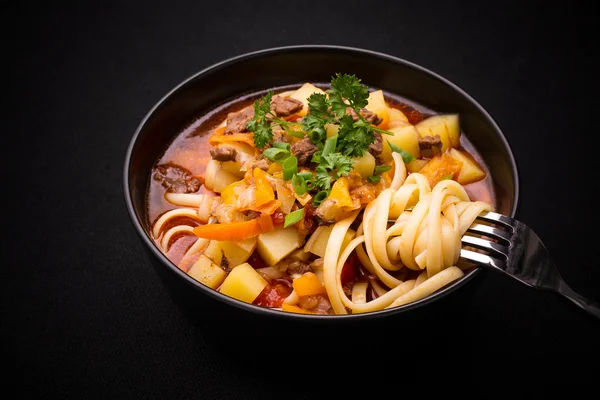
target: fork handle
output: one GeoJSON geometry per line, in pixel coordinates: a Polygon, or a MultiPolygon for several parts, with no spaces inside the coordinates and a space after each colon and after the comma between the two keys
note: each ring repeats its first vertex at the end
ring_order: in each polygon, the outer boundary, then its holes
{"type": "Polygon", "coordinates": [[[591,301],[583,297],[570,288],[564,281],[561,281],[558,286],[556,290],[557,292],[565,297],[587,312],[600,319],[600,304],[591,301]]]}

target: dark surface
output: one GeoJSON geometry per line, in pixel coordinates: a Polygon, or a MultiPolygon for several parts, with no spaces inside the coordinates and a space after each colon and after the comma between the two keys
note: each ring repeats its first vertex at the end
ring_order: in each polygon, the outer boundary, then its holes
{"type": "MultiPolygon", "coordinates": [[[[463,88],[489,111],[506,134],[520,166],[521,196],[519,218],[540,235],[569,286],[583,294],[600,301],[599,220],[594,196],[598,182],[596,121],[598,106],[597,5],[507,2],[490,5],[433,5],[422,1],[390,5],[377,1],[343,6],[309,2],[293,5],[235,3],[145,2],[136,4],[36,5],[3,5],[5,96],[2,150],[6,164],[3,207],[9,223],[4,225],[2,245],[2,358],[9,368],[3,383],[19,390],[17,398],[314,398],[320,393],[319,384],[346,392],[367,386],[388,389],[415,388],[417,377],[428,379],[427,390],[448,387],[434,382],[453,378],[457,390],[475,390],[480,396],[501,391],[518,392],[517,382],[527,382],[526,390],[534,393],[555,391],[561,385],[573,393],[594,385],[600,348],[600,323],[557,296],[532,290],[497,274],[487,274],[476,287],[472,299],[453,318],[422,320],[425,329],[399,323],[373,335],[361,334],[355,351],[337,347],[335,337],[322,338],[317,327],[310,338],[288,331],[272,332],[241,346],[248,332],[260,329],[254,324],[226,320],[219,327],[201,322],[179,309],[151,267],[124,209],[121,175],[125,149],[136,127],[149,108],[177,83],[214,62],[252,50],[290,44],[336,44],[368,48],[404,58],[437,72],[463,88]],[[412,340],[395,341],[398,332],[411,332],[412,340]],[[393,360],[393,366],[383,367],[384,360],[393,360]]],[[[357,333],[340,328],[339,335],[347,337],[357,333]]]]}

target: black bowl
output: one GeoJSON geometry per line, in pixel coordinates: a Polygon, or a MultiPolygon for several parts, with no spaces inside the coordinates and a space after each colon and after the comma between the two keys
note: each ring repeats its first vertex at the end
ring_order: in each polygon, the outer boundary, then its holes
{"type": "Polygon", "coordinates": [[[361,78],[366,85],[383,89],[414,101],[439,112],[460,113],[462,129],[484,159],[491,172],[495,185],[498,212],[515,217],[518,201],[518,178],[515,160],[505,137],[490,115],[471,97],[455,85],[435,73],[396,57],[361,49],[333,46],[294,46],[258,51],[233,58],[207,68],[184,81],[159,101],[145,117],[134,134],[126,155],[124,171],[125,198],[130,217],[154,265],[180,305],[204,316],[235,318],[252,321],[257,318],[272,323],[292,321],[336,325],[351,322],[407,318],[413,321],[442,321],[456,317],[456,311],[467,306],[470,295],[477,286],[472,281],[484,271],[478,268],[467,273],[464,277],[425,299],[397,308],[364,314],[340,316],[315,316],[286,313],[250,305],[228,297],[204,286],[182,272],[164,256],[151,239],[145,200],[152,166],[175,136],[192,121],[215,106],[246,93],[259,91],[274,87],[307,82],[327,82],[335,72],[351,73],[361,78]]]}

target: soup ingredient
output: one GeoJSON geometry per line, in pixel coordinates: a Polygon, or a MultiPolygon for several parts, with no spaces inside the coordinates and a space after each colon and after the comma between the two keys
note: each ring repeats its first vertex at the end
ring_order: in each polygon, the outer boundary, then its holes
{"type": "Polygon", "coordinates": [[[314,154],[319,150],[318,147],[313,144],[308,137],[307,137],[295,143],[291,147],[291,153],[297,158],[298,166],[307,166],[310,162],[314,154]]]}
{"type": "MultiPolygon", "coordinates": [[[[394,135],[385,137],[386,141],[402,149],[416,158],[420,158],[421,156],[419,145],[419,135],[413,125],[404,125],[389,129],[394,135]]],[[[384,145],[380,157],[384,161],[389,163],[392,159],[392,150],[388,145],[384,145]]]]}
{"type": "Polygon", "coordinates": [[[282,310],[286,312],[289,312],[303,314],[313,314],[313,313],[297,306],[284,303],[282,305],[282,310]]]}
{"type": "Polygon", "coordinates": [[[399,153],[405,165],[415,160],[415,158],[412,154],[408,152],[388,141],[389,148],[391,149],[392,153],[399,153]]]}
{"type": "Polygon", "coordinates": [[[458,150],[454,149],[450,149],[449,154],[452,158],[462,163],[462,167],[456,179],[459,184],[464,185],[478,181],[482,179],[486,176],[485,172],[477,164],[474,160],[464,153],[458,150]]]}
{"type": "Polygon", "coordinates": [[[220,192],[224,189],[229,185],[239,180],[239,178],[233,174],[221,168],[221,162],[211,159],[207,164],[205,174],[205,184],[208,189],[216,192],[220,192]]]}
{"type": "Polygon", "coordinates": [[[407,171],[411,173],[415,173],[420,171],[429,161],[430,160],[420,159],[416,159],[414,160],[408,164],[406,164],[407,171]]]}
{"type": "Polygon", "coordinates": [[[297,113],[303,108],[304,104],[300,101],[291,97],[273,96],[271,104],[271,110],[278,116],[288,116],[292,114],[297,113]]]}
{"type": "Polygon", "coordinates": [[[270,216],[262,213],[258,218],[247,221],[213,224],[209,224],[195,227],[194,232],[198,237],[207,239],[227,241],[231,241],[242,240],[257,236],[262,233],[274,231],[274,227],[270,216]]]}
{"type": "Polygon", "coordinates": [[[299,222],[303,219],[304,215],[304,208],[292,212],[285,217],[284,226],[286,228],[299,222]]]}
{"type": "Polygon", "coordinates": [[[234,268],[224,280],[219,290],[221,293],[242,301],[248,303],[252,303],[269,283],[249,264],[245,263],[234,268]]]}
{"type": "Polygon", "coordinates": [[[236,159],[237,152],[234,148],[230,146],[225,145],[210,149],[209,153],[210,152],[212,159],[222,162],[228,161],[232,161],[236,159]]]}
{"type": "Polygon", "coordinates": [[[362,157],[358,157],[353,159],[353,170],[359,173],[361,177],[365,179],[372,175],[375,167],[376,162],[375,158],[371,153],[367,152],[362,157]]]}
{"type": "Polygon", "coordinates": [[[376,114],[379,118],[378,123],[372,121],[378,128],[387,129],[390,121],[389,108],[385,101],[384,95],[382,90],[377,90],[369,94],[368,100],[368,104],[365,106],[366,110],[370,111],[376,114]]]}
{"type": "Polygon", "coordinates": [[[297,113],[302,116],[308,115],[309,107],[308,98],[314,93],[323,94],[324,96],[325,92],[323,90],[309,83],[305,83],[304,85],[300,87],[300,88],[290,95],[290,98],[297,100],[303,103],[303,108],[297,113]]]}
{"type": "Polygon", "coordinates": [[[292,285],[294,290],[299,297],[316,295],[321,294],[325,294],[326,292],[325,288],[321,282],[316,275],[312,272],[305,272],[302,276],[295,279],[294,280],[292,285]]]}
{"type": "Polygon", "coordinates": [[[237,112],[229,113],[227,117],[227,124],[225,130],[226,135],[245,132],[247,129],[247,123],[251,121],[255,114],[255,109],[253,106],[249,106],[237,112]]]}
{"type": "Polygon", "coordinates": [[[190,171],[183,167],[172,163],[168,163],[160,165],[155,169],[153,177],[154,180],[160,182],[161,185],[166,188],[168,192],[177,193],[194,193],[198,191],[202,183],[199,179],[192,175],[190,171]]]}
{"type": "Polygon", "coordinates": [[[434,157],[418,172],[427,178],[431,187],[435,186],[440,181],[449,175],[453,179],[457,176],[460,171],[462,166],[462,162],[456,160],[447,153],[442,154],[444,155],[434,157]]]}
{"type": "Polygon", "coordinates": [[[223,282],[227,275],[225,271],[221,267],[214,263],[205,255],[200,255],[197,261],[192,266],[187,273],[196,280],[213,289],[218,288],[223,282]]]}
{"type": "Polygon", "coordinates": [[[304,242],[303,238],[299,235],[298,230],[292,226],[281,229],[277,229],[271,232],[263,233],[258,236],[258,240],[257,251],[262,260],[269,266],[273,266],[301,246],[304,242]]]}
{"type": "Polygon", "coordinates": [[[419,137],[419,147],[422,157],[429,158],[436,156],[441,155],[442,143],[441,139],[438,134],[434,136],[427,136],[419,137]]]}
{"type": "Polygon", "coordinates": [[[448,115],[438,115],[427,118],[415,125],[415,127],[421,137],[428,136],[436,137],[436,135],[440,137],[442,142],[442,147],[441,151],[443,152],[452,147],[458,147],[460,144],[460,133],[459,118],[457,114],[452,114],[448,115]]]}
{"type": "MultiPolygon", "coordinates": [[[[312,253],[320,257],[324,257],[328,242],[332,231],[333,225],[322,225],[317,228],[306,243],[304,247],[304,251],[312,253]]],[[[346,234],[342,243],[341,251],[342,251],[351,240],[355,237],[356,233],[353,229],[349,229],[346,234]]]]}

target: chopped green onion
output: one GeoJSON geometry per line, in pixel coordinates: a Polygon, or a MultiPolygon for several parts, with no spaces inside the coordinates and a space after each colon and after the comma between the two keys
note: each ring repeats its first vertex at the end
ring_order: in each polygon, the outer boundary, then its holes
{"type": "Polygon", "coordinates": [[[337,141],[337,136],[332,136],[326,140],[321,156],[321,157],[325,157],[328,153],[335,152],[337,141]]]}
{"type": "Polygon", "coordinates": [[[290,151],[290,144],[285,142],[273,142],[272,145],[273,148],[283,149],[289,151],[290,151]]]}
{"type": "Polygon", "coordinates": [[[289,151],[284,149],[273,147],[266,149],[263,153],[264,157],[270,160],[271,161],[280,163],[287,159],[289,157],[290,153],[289,151]]]}
{"type": "Polygon", "coordinates": [[[305,135],[304,135],[303,131],[294,130],[289,128],[285,126],[283,126],[283,128],[286,132],[288,135],[299,138],[304,138],[305,135]]]}
{"type": "Polygon", "coordinates": [[[302,220],[304,216],[304,208],[297,210],[285,216],[284,224],[284,228],[295,224],[302,220]]]}
{"type": "Polygon", "coordinates": [[[282,162],[283,176],[284,180],[287,181],[291,179],[297,173],[298,161],[296,157],[295,156],[291,156],[286,159],[282,162]]]}
{"type": "Polygon", "coordinates": [[[311,172],[307,172],[307,171],[305,172],[301,172],[297,174],[298,176],[303,178],[305,181],[312,180],[313,178],[313,174],[311,172]]]}
{"type": "Polygon", "coordinates": [[[296,193],[301,196],[305,194],[307,192],[307,188],[306,183],[303,178],[299,176],[295,173],[291,179],[292,183],[292,184],[296,193]]]}
{"type": "Polygon", "coordinates": [[[380,182],[381,178],[381,176],[377,175],[375,176],[369,176],[368,179],[370,182],[375,184],[376,183],[380,182]]]}
{"type": "Polygon", "coordinates": [[[393,167],[390,165],[384,165],[380,166],[375,166],[374,171],[374,175],[378,175],[391,169],[393,167]]]}
{"type": "Polygon", "coordinates": [[[411,154],[405,151],[404,151],[399,147],[393,144],[387,140],[388,143],[392,152],[396,152],[400,154],[402,157],[405,164],[407,164],[415,160],[415,157],[411,154]]]}
{"type": "Polygon", "coordinates": [[[312,143],[315,144],[322,142],[326,135],[325,129],[318,127],[310,131],[308,135],[312,143]]]}
{"type": "Polygon", "coordinates": [[[315,195],[313,199],[313,205],[316,207],[320,205],[328,196],[330,192],[329,190],[323,190],[315,194],[315,195]]]}

